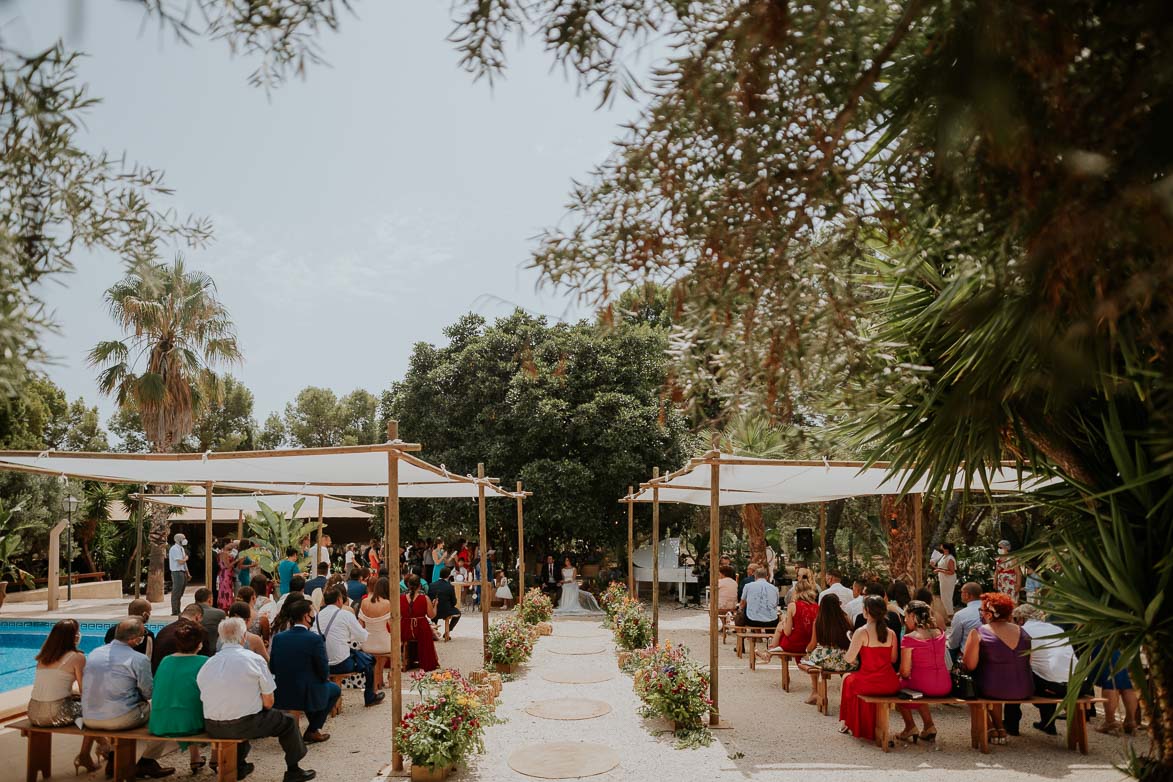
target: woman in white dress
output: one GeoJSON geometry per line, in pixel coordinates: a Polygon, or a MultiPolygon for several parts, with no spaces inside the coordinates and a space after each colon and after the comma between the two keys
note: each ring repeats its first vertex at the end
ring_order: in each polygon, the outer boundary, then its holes
{"type": "Polygon", "coordinates": [[[602,613],[600,606],[594,596],[590,593],[579,589],[577,582],[577,570],[572,564],[570,558],[566,557],[561,573],[562,577],[561,585],[562,591],[559,604],[554,613],[558,615],[585,615],[602,613]]]}
{"type": "Polygon", "coordinates": [[[494,584],[496,588],[495,593],[495,598],[503,603],[504,609],[508,609],[512,608],[513,594],[509,587],[509,582],[502,570],[497,570],[495,575],[494,584]]]}
{"type": "Polygon", "coordinates": [[[937,574],[939,582],[940,594],[943,608],[947,619],[951,618],[954,612],[953,598],[957,581],[957,565],[954,545],[946,542],[939,545],[938,550],[941,554],[934,566],[934,570],[937,574]]]}

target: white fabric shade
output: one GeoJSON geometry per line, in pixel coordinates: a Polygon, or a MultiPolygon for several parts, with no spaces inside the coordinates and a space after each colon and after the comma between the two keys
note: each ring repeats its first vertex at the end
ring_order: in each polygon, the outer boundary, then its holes
{"type": "MultiPolygon", "coordinates": [[[[217,486],[259,491],[385,497],[387,493],[388,452],[394,448],[393,444],[339,448],[188,454],[136,454],[45,452],[0,452],[0,467],[101,481],[125,483],[202,485],[210,482],[217,486]]],[[[478,478],[456,475],[401,451],[399,459],[400,497],[477,497],[478,478]]],[[[487,497],[509,497],[513,494],[484,481],[487,497]]]]}
{"type": "MultiPolygon", "coordinates": [[[[298,501],[303,501],[296,518],[317,518],[319,505],[317,497],[308,497],[303,494],[265,494],[231,495],[213,494],[212,503],[215,521],[215,511],[228,511],[234,520],[241,510],[246,514],[254,515],[260,512],[259,506],[262,502],[275,511],[287,514],[292,512],[298,501]]],[[[205,512],[206,504],[205,494],[202,490],[187,495],[167,494],[150,494],[142,496],[149,502],[205,512]]],[[[372,514],[359,510],[357,504],[331,498],[322,498],[323,516],[327,518],[369,518],[372,514]]]]}
{"type": "MultiPolygon", "coordinates": [[[[926,483],[923,479],[910,483],[908,471],[892,471],[885,467],[864,467],[863,463],[829,463],[755,459],[746,459],[722,453],[719,460],[731,462],[720,465],[719,504],[726,507],[747,504],[797,504],[822,502],[861,496],[925,492],[926,483]]],[[[667,477],[660,486],[659,497],[661,502],[708,506],[711,501],[711,468],[709,464],[694,462],[690,466],[667,477]]],[[[1050,483],[1027,472],[1020,474],[1013,468],[1004,467],[990,475],[990,491],[998,493],[1031,491],[1050,483]]],[[[644,488],[628,499],[638,502],[652,502],[652,488],[644,488]]],[[[959,488],[967,484],[960,474],[955,483],[959,488]]],[[[971,487],[976,490],[984,490],[984,486],[975,480],[971,487]]]]}

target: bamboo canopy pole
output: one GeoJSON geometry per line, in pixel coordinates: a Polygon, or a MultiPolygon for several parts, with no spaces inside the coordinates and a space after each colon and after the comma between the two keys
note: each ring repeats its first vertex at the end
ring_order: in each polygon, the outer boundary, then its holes
{"type": "Polygon", "coordinates": [[[477,477],[482,480],[478,484],[478,513],[480,552],[480,568],[481,572],[480,587],[481,592],[480,597],[482,613],[482,659],[487,661],[488,657],[487,643],[489,632],[491,599],[489,592],[489,578],[487,570],[487,527],[484,478],[485,470],[483,462],[477,464],[477,477]]]}
{"type": "Polygon", "coordinates": [[[658,480],[660,473],[660,468],[656,466],[653,470],[653,479],[652,490],[653,494],[652,513],[652,547],[652,625],[653,645],[658,645],[659,589],[659,558],[658,554],[659,538],[659,487],[658,480]]]}
{"type": "MultiPolygon", "coordinates": [[[[141,598],[141,573],[142,551],[142,518],[146,508],[146,501],[140,498],[136,514],[136,533],[134,594],[136,599],[141,598]]],[[[145,495],[147,486],[143,485],[142,490],[145,495]]]]}
{"type": "MultiPolygon", "coordinates": [[[[717,726],[721,720],[718,703],[718,676],[719,672],[718,655],[718,569],[720,541],[720,512],[719,493],[720,467],[717,463],[710,466],[711,474],[709,562],[710,597],[709,604],[709,655],[710,697],[712,704],[710,711],[710,725],[717,726]]],[[[783,665],[788,664],[787,660],[783,659],[783,665]]]]}
{"type": "Polygon", "coordinates": [[[827,568],[826,561],[826,552],[827,548],[826,533],[826,503],[824,502],[819,505],[820,545],[820,576],[823,588],[828,587],[826,575],[827,568]]]}
{"type": "Polygon", "coordinates": [[[243,524],[244,510],[238,511],[237,531],[236,538],[238,542],[243,542],[243,524]]]}
{"type": "MultiPolygon", "coordinates": [[[[318,569],[321,559],[322,540],[324,524],[324,499],[322,495],[318,495],[318,514],[313,573],[311,575],[315,578],[318,574],[318,569]]],[[[396,548],[395,554],[399,553],[396,548]]]]}
{"type": "Polygon", "coordinates": [[[524,515],[523,506],[525,494],[523,490],[523,483],[519,480],[516,484],[517,491],[516,498],[518,546],[518,600],[524,595],[526,586],[525,584],[526,566],[524,543],[524,515]]]}
{"type": "Polygon", "coordinates": [[[214,592],[212,571],[213,563],[213,498],[212,494],[213,486],[212,482],[205,482],[205,585],[214,592]]]}
{"type": "MultiPolygon", "coordinates": [[[[402,665],[400,587],[400,567],[398,554],[400,510],[399,503],[399,463],[397,450],[388,450],[387,455],[387,501],[385,509],[385,560],[387,564],[390,590],[391,611],[389,617],[391,650],[390,683],[392,707],[391,713],[392,767],[393,771],[403,771],[403,760],[395,743],[395,732],[398,728],[402,715],[401,669],[402,665]]],[[[388,442],[396,442],[398,438],[398,421],[392,420],[387,423],[388,442]]]]}
{"type": "Polygon", "coordinates": [[[634,596],[636,592],[634,573],[633,555],[634,553],[634,510],[633,487],[629,485],[627,492],[627,519],[628,523],[627,538],[627,569],[628,593],[634,596]]]}

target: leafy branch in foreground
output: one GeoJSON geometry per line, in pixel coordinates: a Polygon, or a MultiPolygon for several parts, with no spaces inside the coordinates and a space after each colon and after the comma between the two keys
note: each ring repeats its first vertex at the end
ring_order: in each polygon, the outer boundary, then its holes
{"type": "Polygon", "coordinates": [[[11,395],[31,363],[45,358],[40,342],[41,333],[53,324],[37,291],[38,282],[72,270],[71,256],[79,248],[109,250],[132,264],[154,258],[169,241],[197,247],[210,237],[210,226],[205,220],[180,216],[156,206],[158,197],[170,195],[160,171],[127,163],[104,153],[89,153],[75,139],[86,111],[97,102],[77,80],[77,56],[59,45],[29,57],[0,46],[0,180],[4,185],[0,190],[0,393],[11,395]]]}

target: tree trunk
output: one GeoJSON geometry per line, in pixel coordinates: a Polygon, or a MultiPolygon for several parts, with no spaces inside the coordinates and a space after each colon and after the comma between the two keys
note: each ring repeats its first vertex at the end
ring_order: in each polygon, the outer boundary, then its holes
{"type": "Polygon", "coordinates": [[[944,507],[929,539],[929,546],[930,550],[934,549],[943,542],[947,542],[949,532],[956,521],[962,506],[961,493],[954,492],[944,507]]]}
{"type": "Polygon", "coordinates": [[[167,560],[168,539],[170,535],[170,519],[168,509],[164,506],[156,505],[151,512],[148,536],[149,542],[149,566],[146,599],[152,602],[161,602],[164,597],[164,570],[167,560]]]}
{"type": "Polygon", "coordinates": [[[846,506],[846,500],[841,500],[828,501],[826,512],[826,547],[828,560],[837,562],[838,558],[835,539],[838,530],[842,522],[846,506]]]}
{"type": "Polygon", "coordinates": [[[749,561],[766,568],[766,548],[764,520],[761,506],[756,504],[748,504],[743,507],[742,516],[749,545],[749,561]]]}
{"type": "Polygon", "coordinates": [[[912,495],[906,496],[898,502],[898,495],[883,495],[881,505],[882,518],[888,529],[890,576],[892,580],[901,580],[914,585],[913,578],[915,571],[914,565],[920,553],[916,550],[914,525],[915,519],[912,495]]]}
{"type": "Polygon", "coordinates": [[[1141,781],[1168,782],[1173,779],[1173,693],[1171,689],[1173,673],[1173,659],[1168,650],[1157,641],[1141,646],[1149,663],[1148,676],[1149,688],[1139,690],[1144,708],[1149,717],[1153,751],[1152,764],[1140,777],[1141,781]]]}

